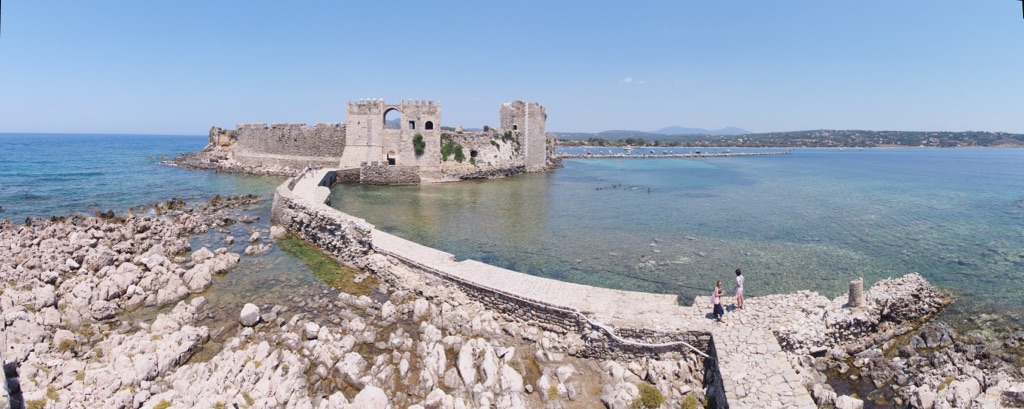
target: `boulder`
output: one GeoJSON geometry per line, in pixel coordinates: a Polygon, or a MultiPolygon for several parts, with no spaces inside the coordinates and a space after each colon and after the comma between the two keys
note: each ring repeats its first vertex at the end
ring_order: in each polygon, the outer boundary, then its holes
{"type": "Polygon", "coordinates": [[[955,333],[949,326],[941,322],[927,324],[921,331],[921,337],[928,348],[940,348],[952,345],[955,333]]]}
{"type": "Polygon", "coordinates": [[[382,306],[380,310],[382,320],[387,320],[393,316],[397,311],[396,307],[389,301],[385,302],[382,306]]]}
{"type": "Polygon", "coordinates": [[[439,388],[435,388],[429,393],[424,402],[424,408],[429,409],[442,409],[446,395],[443,390],[439,388]]]}
{"type": "Polygon", "coordinates": [[[246,303],[243,307],[240,314],[240,323],[244,326],[250,327],[256,325],[260,320],[260,312],[259,308],[255,305],[250,303],[246,303]]]}
{"type": "Polygon", "coordinates": [[[844,395],[837,398],[835,402],[835,409],[863,409],[864,405],[864,401],[852,397],[847,395],[844,395]]]}
{"type": "Polygon", "coordinates": [[[918,409],[932,409],[937,396],[937,394],[933,391],[927,385],[923,385],[912,393],[909,405],[911,408],[918,409]]]}
{"type": "Polygon", "coordinates": [[[280,226],[271,226],[270,231],[270,236],[269,236],[271,240],[277,240],[284,237],[287,233],[286,229],[280,226]]]}
{"type": "Polygon", "coordinates": [[[224,254],[220,254],[211,260],[207,262],[214,274],[219,274],[224,273],[233,268],[239,263],[240,255],[236,253],[226,253],[224,254]]]}
{"type": "Polygon", "coordinates": [[[952,391],[953,403],[955,407],[970,407],[972,402],[982,391],[981,385],[977,379],[973,378],[969,378],[952,382],[947,389],[952,391]]]}
{"type": "Polygon", "coordinates": [[[204,263],[195,266],[188,270],[182,277],[186,287],[187,287],[190,292],[199,292],[204,290],[210,286],[212,282],[212,274],[210,266],[204,263]]]}
{"type": "Polygon", "coordinates": [[[307,322],[304,327],[305,337],[309,340],[313,340],[318,338],[318,334],[320,330],[320,326],[316,323],[312,322],[307,322]]]}
{"type": "Polygon", "coordinates": [[[418,321],[424,318],[426,318],[430,311],[430,304],[426,299],[420,298],[414,302],[413,317],[414,321],[418,321]]]}
{"type": "Polygon", "coordinates": [[[93,302],[91,308],[91,314],[92,318],[98,321],[114,318],[117,312],[117,305],[111,302],[103,300],[98,300],[93,302]]]}
{"type": "Polygon", "coordinates": [[[214,257],[214,253],[206,247],[203,247],[198,250],[192,253],[191,258],[194,262],[198,264],[203,262],[214,257]]]}
{"type": "Polygon", "coordinates": [[[382,389],[374,386],[366,386],[354,397],[351,403],[351,406],[356,408],[375,409],[385,409],[389,407],[387,396],[382,389]]]}
{"type": "Polygon", "coordinates": [[[475,364],[475,354],[473,342],[466,342],[461,348],[457,360],[457,366],[459,374],[460,374],[465,385],[470,386],[476,383],[477,375],[475,364]]]}

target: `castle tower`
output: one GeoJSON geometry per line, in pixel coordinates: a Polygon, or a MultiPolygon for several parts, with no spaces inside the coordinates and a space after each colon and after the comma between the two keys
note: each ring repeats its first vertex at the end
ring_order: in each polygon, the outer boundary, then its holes
{"type": "Polygon", "coordinates": [[[421,172],[440,169],[440,125],[441,105],[435,101],[419,100],[403,100],[398,104],[387,104],[381,99],[370,99],[347,103],[346,135],[344,151],[338,169],[354,169],[375,163],[402,166],[418,166],[421,172]],[[413,140],[418,133],[422,138],[425,146],[422,155],[416,155],[413,140]],[[385,119],[390,115],[397,116],[397,124],[388,125],[385,119]]]}
{"type": "Polygon", "coordinates": [[[528,172],[544,170],[547,164],[546,127],[546,108],[536,103],[517,100],[512,102],[501,104],[499,125],[502,130],[510,130],[520,139],[526,166],[528,172]]]}

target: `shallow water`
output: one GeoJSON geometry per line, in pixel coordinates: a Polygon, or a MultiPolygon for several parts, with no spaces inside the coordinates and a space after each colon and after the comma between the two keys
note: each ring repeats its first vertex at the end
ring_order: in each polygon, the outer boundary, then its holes
{"type": "Polygon", "coordinates": [[[677,293],[685,303],[709,291],[717,278],[732,284],[734,268],[743,268],[748,296],[811,289],[832,297],[844,293],[850,280],[864,276],[867,285],[884,278],[918,271],[935,284],[956,291],[960,300],[949,313],[961,319],[984,312],[996,312],[1019,323],[1024,291],[1019,279],[1024,275],[1024,158],[1023,149],[888,149],[840,150],[803,149],[784,156],[689,159],[602,159],[566,160],[564,170],[492,181],[401,187],[346,185],[333,189],[333,206],[363,218],[385,231],[468,258],[542,276],[598,286],[644,291],[677,293]]]}

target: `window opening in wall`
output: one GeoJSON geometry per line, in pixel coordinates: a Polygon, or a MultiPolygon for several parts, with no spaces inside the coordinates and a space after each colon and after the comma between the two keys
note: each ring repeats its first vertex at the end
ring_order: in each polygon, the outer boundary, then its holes
{"type": "Polygon", "coordinates": [[[472,158],[476,158],[478,156],[478,152],[475,150],[471,150],[470,153],[470,157],[472,158]]]}
{"type": "Polygon", "coordinates": [[[415,121],[408,121],[408,125],[410,130],[414,130],[415,128],[415,121]]]}
{"type": "Polygon", "coordinates": [[[387,155],[388,166],[389,165],[396,165],[396,156],[394,151],[389,151],[387,155]]]}
{"type": "Polygon", "coordinates": [[[426,121],[425,124],[424,128],[427,130],[432,130],[433,128],[433,122],[431,121],[426,121]]]}
{"type": "Polygon", "coordinates": [[[385,129],[400,129],[401,117],[401,113],[396,109],[389,109],[384,115],[385,129]]]}
{"type": "Polygon", "coordinates": [[[515,124],[512,125],[512,130],[517,130],[518,126],[515,124]]]}

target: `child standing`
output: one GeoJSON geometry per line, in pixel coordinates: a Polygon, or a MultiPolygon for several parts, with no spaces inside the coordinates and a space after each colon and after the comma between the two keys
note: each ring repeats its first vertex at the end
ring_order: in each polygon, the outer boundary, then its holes
{"type": "Polygon", "coordinates": [[[718,280],[715,288],[712,295],[713,309],[713,317],[719,322],[724,322],[724,311],[721,304],[721,297],[724,296],[724,292],[721,287],[722,287],[722,281],[718,280]]]}
{"type": "Polygon", "coordinates": [[[743,276],[740,269],[738,267],[735,271],[736,276],[736,280],[737,286],[735,291],[736,303],[738,309],[742,309],[744,302],[744,294],[743,296],[745,279],[743,276]]]}

